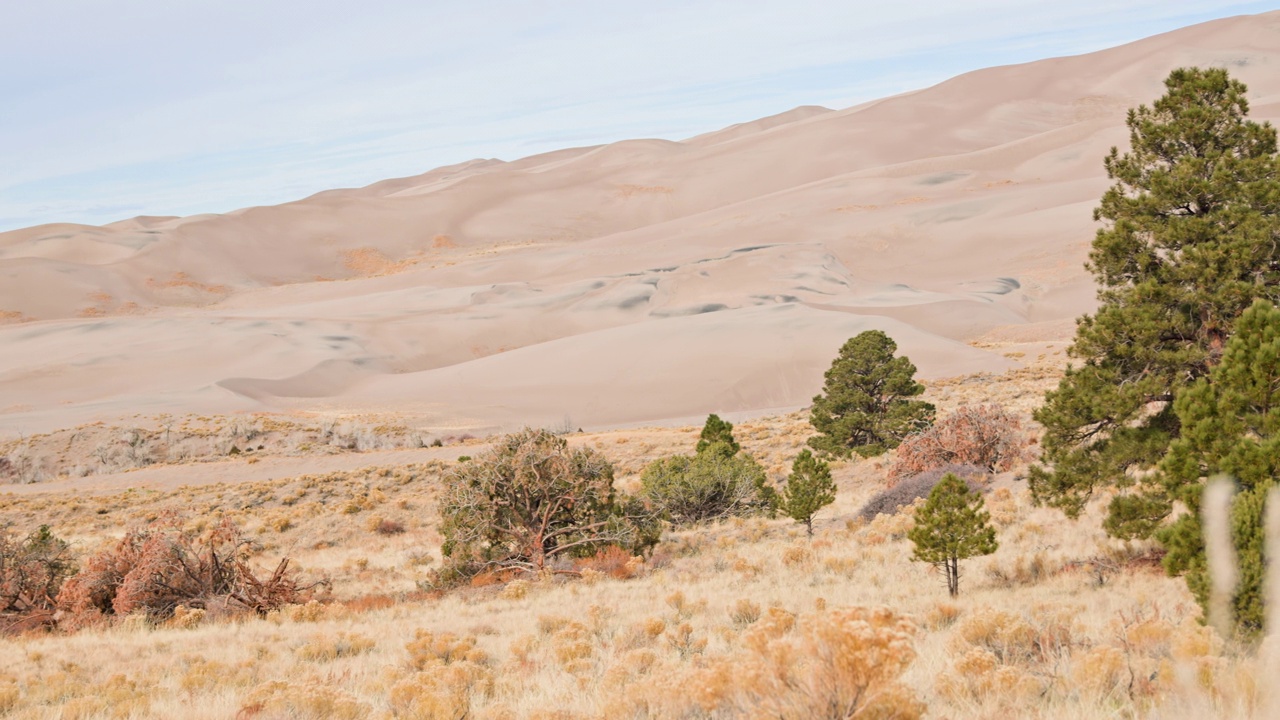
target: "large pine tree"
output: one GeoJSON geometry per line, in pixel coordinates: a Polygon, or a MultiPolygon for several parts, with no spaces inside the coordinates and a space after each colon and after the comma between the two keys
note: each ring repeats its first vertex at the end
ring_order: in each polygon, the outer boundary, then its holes
{"type": "Polygon", "coordinates": [[[1208,375],[1178,394],[1174,406],[1183,430],[1161,465],[1161,479],[1168,498],[1180,501],[1190,509],[1158,534],[1168,549],[1164,564],[1171,573],[1185,574],[1189,588],[1207,612],[1210,590],[1200,510],[1205,478],[1221,473],[1236,481],[1238,492],[1231,509],[1230,525],[1240,571],[1240,584],[1232,601],[1236,631],[1246,638],[1256,637],[1264,627],[1264,559],[1263,512],[1267,495],[1280,473],[1280,311],[1267,301],[1258,301],[1240,317],[1221,361],[1208,375]]]}
{"type": "Polygon", "coordinates": [[[935,407],[927,402],[909,399],[924,393],[924,386],[914,379],[916,368],[907,357],[895,357],[896,343],[882,331],[869,330],[847,340],[825,375],[823,393],[814,398],[809,422],[820,434],[810,438],[808,444],[816,450],[838,457],[848,457],[855,452],[864,457],[873,457],[898,446],[905,436],[931,426],[935,413],[935,407]]]}
{"type": "Polygon", "coordinates": [[[1033,468],[1030,482],[1034,498],[1077,516],[1096,488],[1114,484],[1126,490],[1112,501],[1106,529],[1121,537],[1148,535],[1168,514],[1170,507],[1160,488],[1136,481],[1137,471],[1156,466],[1181,428],[1171,401],[1178,390],[1207,375],[1220,358],[1236,318],[1255,298],[1280,296],[1280,167],[1274,128],[1247,120],[1246,88],[1222,69],[1174,70],[1165,81],[1167,92],[1151,106],[1129,111],[1130,151],[1121,155],[1114,147],[1104,163],[1109,178],[1117,181],[1103,196],[1094,218],[1106,222],[1095,238],[1087,266],[1100,283],[1098,312],[1080,318],[1070,355],[1078,360],[1034,416],[1045,427],[1043,467],[1033,468]]]}

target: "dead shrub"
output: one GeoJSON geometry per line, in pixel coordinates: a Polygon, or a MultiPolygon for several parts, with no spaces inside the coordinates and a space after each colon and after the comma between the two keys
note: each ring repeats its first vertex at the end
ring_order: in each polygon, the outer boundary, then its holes
{"type": "Polygon", "coordinates": [[[606,575],[611,578],[621,580],[630,579],[635,576],[642,563],[638,563],[635,556],[623,548],[616,545],[610,545],[597,551],[590,557],[579,559],[574,564],[576,569],[581,572],[589,570],[606,575]]]}
{"type": "Polygon", "coordinates": [[[1024,430],[1021,418],[998,405],[962,406],[929,428],[906,438],[898,448],[896,458],[889,470],[889,477],[894,480],[911,476],[948,465],[969,465],[978,467],[989,473],[1002,472],[1030,459],[1031,436],[1024,430]]]}
{"type": "Polygon", "coordinates": [[[1019,555],[1010,566],[1003,565],[996,561],[992,561],[987,568],[987,576],[995,586],[1007,589],[1022,586],[1034,585],[1061,571],[1063,564],[1048,558],[1042,551],[1031,556],[1019,555]]]}
{"type": "Polygon", "coordinates": [[[983,487],[982,480],[988,474],[982,468],[970,465],[947,465],[928,470],[901,481],[872,497],[858,513],[858,517],[864,521],[869,522],[875,519],[877,515],[893,515],[901,508],[920,498],[925,498],[946,474],[954,474],[965,480],[971,490],[979,490],[983,487]]]}
{"type": "Polygon", "coordinates": [[[1017,614],[996,610],[969,615],[958,623],[952,641],[953,648],[961,653],[974,646],[991,652],[1000,664],[1030,666],[1051,662],[1069,654],[1076,643],[1076,632],[1070,617],[1054,617],[1038,613],[1033,621],[1017,614]]]}
{"type": "Polygon", "coordinates": [[[321,635],[315,636],[308,642],[298,647],[295,653],[300,659],[316,663],[330,662],[340,658],[357,656],[373,649],[376,644],[374,640],[365,636],[353,633],[340,632],[333,636],[321,635]]]}
{"type": "Polygon", "coordinates": [[[329,684],[317,682],[301,683],[289,683],[281,681],[271,681],[258,686],[251,691],[236,716],[238,720],[256,718],[290,718],[294,720],[361,720],[370,716],[372,708],[329,684]]]}
{"type": "Polygon", "coordinates": [[[759,604],[744,598],[738,600],[729,610],[729,616],[735,627],[746,627],[756,622],[761,617],[761,608],[759,604]]]}
{"type": "Polygon", "coordinates": [[[912,644],[917,628],[908,620],[887,609],[853,607],[820,612],[801,619],[773,607],[744,633],[742,649],[731,655],[688,665],[688,669],[677,675],[654,673],[643,679],[622,686],[620,695],[607,700],[604,713],[610,717],[737,717],[797,720],[812,718],[874,718],[908,720],[921,717],[925,706],[898,679],[916,655],[912,644]]]}
{"type": "Polygon", "coordinates": [[[436,665],[447,665],[454,662],[465,661],[480,665],[487,664],[489,660],[488,655],[482,650],[476,647],[476,639],[473,635],[464,637],[451,633],[435,633],[421,629],[415,632],[415,638],[405,645],[409,655],[409,664],[416,671],[426,670],[436,665]]]}
{"type": "Polygon", "coordinates": [[[360,614],[393,607],[396,603],[396,599],[384,594],[377,594],[375,595],[364,595],[343,601],[341,604],[349,611],[356,614],[360,614]]]}
{"type": "Polygon", "coordinates": [[[252,545],[232,522],[225,519],[201,533],[183,529],[180,517],[167,514],[144,528],[132,530],[114,546],[89,557],[82,572],[64,584],[57,598],[57,606],[68,614],[67,625],[73,628],[97,622],[107,617],[143,613],[154,622],[172,617],[176,607],[250,611],[262,615],[290,604],[304,603],[320,583],[303,584],[289,568],[289,558],[282,559],[270,576],[262,577],[248,563],[252,545]]]}
{"type": "Polygon", "coordinates": [[[395,520],[383,518],[377,518],[371,524],[373,532],[382,536],[391,536],[405,533],[406,531],[404,524],[395,520]]]}

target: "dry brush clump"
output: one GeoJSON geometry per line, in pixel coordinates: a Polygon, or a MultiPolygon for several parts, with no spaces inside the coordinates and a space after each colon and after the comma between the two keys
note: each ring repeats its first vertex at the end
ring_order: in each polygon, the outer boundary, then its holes
{"type": "MultiPolygon", "coordinates": [[[[900,682],[900,676],[915,658],[914,640],[918,630],[909,620],[885,608],[850,607],[816,612],[802,617],[774,607],[749,625],[735,651],[697,663],[665,668],[675,672],[652,672],[645,681],[625,686],[604,705],[608,716],[639,718],[696,717],[734,717],[790,719],[921,718],[925,705],[900,682]]],[[[677,635],[691,633],[686,622],[677,629],[677,635]]]]}
{"type": "MultiPolygon", "coordinates": [[[[1141,564],[1118,562],[1102,584],[1082,565],[1100,552],[1092,529],[1058,522],[1052,511],[1032,508],[1025,490],[996,490],[986,500],[1003,544],[993,560],[1009,577],[978,579],[961,602],[919,590],[929,570],[910,561],[912,512],[881,515],[871,525],[824,523],[811,541],[788,520],[735,519],[674,532],[642,563],[625,548],[604,548],[556,566],[582,575],[521,573],[507,585],[412,593],[413,581],[440,560],[409,558],[436,548],[437,467],[421,474],[400,468],[328,473],[279,481],[76,498],[18,497],[2,512],[25,531],[45,517],[80,542],[178,504],[205,515],[220,510],[261,542],[285,548],[311,571],[334,568],[345,574],[344,602],[286,605],[260,621],[246,611],[233,626],[185,605],[162,623],[141,622],[141,616],[69,637],[40,635],[0,641],[0,700],[14,717],[233,717],[473,717],[479,719],[822,717],[856,681],[840,679],[836,693],[822,690],[843,672],[833,658],[865,651],[867,672],[896,665],[876,658],[878,642],[844,629],[863,621],[890,646],[893,624],[840,615],[847,610],[889,605],[898,619],[920,618],[908,645],[919,657],[869,685],[884,711],[865,707],[855,717],[909,717],[927,702],[930,716],[961,720],[994,717],[1270,717],[1249,684],[1266,687],[1267,672],[1196,623],[1195,602],[1182,584],[1141,564]],[[381,536],[375,526],[382,517],[401,521],[406,532],[381,536]],[[293,524],[281,532],[266,521],[284,516],[293,524]]],[[[851,518],[882,477],[872,462],[833,466],[840,492],[829,510],[836,518],[851,518]]],[[[798,452],[791,433],[740,432],[743,446],[753,452],[798,452]]],[[[652,442],[649,457],[692,445],[697,427],[652,442]]],[[[644,458],[637,439],[625,446],[644,458]]],[[[763,420],[737,427],[768,428],[763,420]]]]}
{"type": "Polygon", "coordinates": [[[975,466],[991,473],[1006,471],[1032,459],[1029,450],[1033,438],[1024,428],[1021,418],[998,405],[962,406],[929,428],[907,437],[898,447],[896,457],[889,470],[890,480],[898,480],[949,465],[975,466]]]}
{"type": "Polygon", "coordinates": [[[289,558],[282,559],[273,572],[264,577],[249,564],[252,544],[231,521],[224,520],[200,534],[183,528],[180,516],[170,515],[130,532],[113,546],[88,557],[82,570],[63,585],[57,599],[58,608],[66,614],[65,625],[72,628],[94,624],[111,617],[142,613],[152,620],[169,619],[178,607],[224,612],[249,611],[263,616],[281,606],[304,602],[319,583],[304,584],[289,568],[289,558]]]}
{"type": "Polygon", "coordinates": [[[948,464],[927,470],[899,482],[874,496],[864,504],[858,513],[858,517],[867,522],[874,520],[877,515],[892,515],[919,499],[927,497],[936,485],[947,475],[955,475],[965,480],[972,491],[983,488],[983,481],[987,476],[986,470],[980,467],[969,465],[948,464]]]}

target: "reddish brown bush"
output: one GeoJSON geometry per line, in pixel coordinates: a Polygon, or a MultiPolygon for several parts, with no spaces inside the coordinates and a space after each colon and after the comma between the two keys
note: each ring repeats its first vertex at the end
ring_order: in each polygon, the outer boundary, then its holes
{"type": "Polygon", "coordinates": [[[970,465],[983,468],[988,472],[1001,472],[1029,459],[1030,436],[1024,429],[1020,418],[997,405],[963,406],[931,427],[904,440],[898,448],[897,457],[889,471],[890,480],[897,480],[950,464],[970,465]]]}
{"type": "Polygon", "coordinates": [[[68,615],[66,624],[72,628],[94,623],[110,616],[141,612],[156,620],[170,617],[178,605],[193,608],[252,611],[261,615],[287,604],[305,602],[319,582],[304,586],[289,568],[289,558],[282,559],[272,574],[262,579],[248,563],[251,544],[231,521],[225,520],[201,535],[181,528],[181,519],[171,514],[128,534],[114,546],[89,558],[82,572],[65,583],[57,599],[57,606],[68,615]]]}
{"type": "Polygon", "coordinates": [[[481,572],[471,577],[469,581],[469,586],[475,588],[506,584],[515,579],[521,573],[518,571],[507,569],[505,570],[490,570],[481,572]]]}
{"type": "Polygon", "coordinates": [[[342,604],[345,608],[353,613],[365,613],[388,608],[394,606],[396,602],[395,598],[385,594],[371,594],[361,596],[343,601],[342,604]]]}
{"type": "Polygon", "coordinates": [[[378,534],[384,536],[388,536],[400,534],[406,532],[405,526],[401,523],[397,521],[388,519],[382,519],[375,524],[374,531],[378,534]]]}
{"type": "Polygon", "coordinates": [[[597,551],[593,556],[577,560],[574,564],[578,571],[588,569],[605,574],[614,579],[630,579],[635,575],[636,564],[632,562],[632,555],[624,549],[615,545],[611,545],[597,551]]]}

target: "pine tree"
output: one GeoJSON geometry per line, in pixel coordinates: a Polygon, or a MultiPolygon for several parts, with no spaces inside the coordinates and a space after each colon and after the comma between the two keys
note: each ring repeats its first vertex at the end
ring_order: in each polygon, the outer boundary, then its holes
{"type": "Polygon", "coordinates": [[[813,535],[813,518],[817,511],[833,502],[835,498],[836,486],[831,476],[828,464],[814,457],[809,450],[802,450],[793,463],[793,468],[781,495],[780,508],[784,514],[799,522],[804,523],[809,537],[813,535]]]}
{"type": "Polygon", "coordinates": [[[1280,470],[1280,311],[1267,301],[1258,301],[1241,316],[1219,364],[1205,377],[1179,394],[1173,406],[1183,429],[1161,466],[1162,485],[1169,499],[1183,502],[1190,510],[1157,534],[1168,549],[1164,564],[1172,574],[1184,574],[1191,591],[1208,613],[1209,586],[1199,504],[1205,478],[1223,473],[1235,479],[1238,491],[1232,505],[1230,523],[1240,571],[1240,582],[1233,602],[1236,628],[1242,637],[1253,638],[1262,633],[1264,617],[1263,507],[1280,470]]]}
{"type": "Polygon", "coordinates": [[[1236,319],[1256,297],[1280,297],[1280,169],[1274,128],[1247,120],[1246,87],[1221,69],[1175,69],[1165,81],[1167,92],[1150,107],[1141,106],[1128,114],[1131,150],[1122,155],[1114,148],[1104,162],[1108,177],[1117,182],[1103,196],[1094,218],[1105,222],[1094,240],[1087,267],[1100,283],[1098,311],[1080,318],[1070,356],[1083,362],[1071,368],[1034,416],[1045,428],[1042,457],[1047,466],[1032,468],[1030,486],[1036,500],[1059,508],[1076,518],[1096,488],[1113,484],[1125,490],[1112,501],[1105,528],[1119,538],[1150,535],[1172,511],[1165,492],[1147,482],[1135,487],[1135,471],[1155,467],[1181,430],[1171,401],[1180,389],[1205,376],[1219,360],[1236,319]]]}
{"type": "Polygon", "coordinates": [[[810,423],[820,434],[809,439],[809,445],[818,451],[839,457],[848,457],[855,452],[864,457],[872,457],[897,446],[903,438],[932,424],[935,411],[930,403],[907,399],[923,394],[924,386],[914,380],[915,367],[907,357],[895,357],[896,343],[883,332],[874,330],[861,333],[844,344],[832,365],[826,372],[823,393],[814,398],[810,423]]]}
{"type": "Polygon", "coordinates": [[[968,485],[956,475],[948,473],[933,489],[924,505],[916,511],[915,526],[908,534],[915,546],[913,559],[931,564],[945,573],[950,596],[954,597],[959,594],[959,561],[970,557],[991,554],[998,548],[994,530],[989,523],[989,514],[983,509],[984,503],[981,493],[969,489],[968,485]]]}
{"type": "Polygon", "coordinates": [[[695,449],[695,453],[701,453],[715,443],[724,443],[732,450],[732,454],[736,454],[740,449],[740,445],[732,436],[733,424],[723,420],[717,414],[710,414],[707,419],[701,432],[700,437],[695,449]]]}

